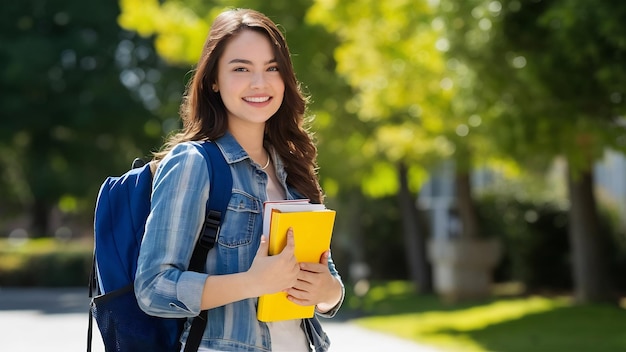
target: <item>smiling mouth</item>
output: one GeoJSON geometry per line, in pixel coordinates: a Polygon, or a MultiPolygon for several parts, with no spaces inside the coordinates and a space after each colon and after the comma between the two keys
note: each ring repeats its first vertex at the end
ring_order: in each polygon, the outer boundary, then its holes
{"type": "Polygon", "coordinates": [[[245,101],[253,103],[261,103],[266,102],[271,99],[270,98],[269,96],[264,96],[266,97],[246,97],[242,99],[245,100],[245,101]]]}

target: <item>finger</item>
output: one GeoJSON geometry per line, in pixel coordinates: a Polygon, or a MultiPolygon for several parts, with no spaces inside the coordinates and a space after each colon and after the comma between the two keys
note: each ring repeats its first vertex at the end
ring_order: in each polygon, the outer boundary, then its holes
{"type": "Polygon", "coordinates": [[[330,252],[331,251],[327,250],[323,252],[320,258],[319,264],[328,264],[329,254],[330,256],[330,252]]]}
{"type": "Polygon", "coordinates": [[[307,306],[312,305],[309,301],[305,299],[301,299],[293,296],[292,295],[288,295],[287,297],[289,301],[302,306],[307,306]]]}
{"type": "Polygon", "coordinates": [[[303,262],[299,263],[300,270],[304,272],[316,273],[320,273],[325,271],[326,266],[316,263],[312,263],[303,262]]]}
{"type": "Polygon", "coordinates": [[[312,273],[306,271],[300,270],[297,276],[298,283],[301,282],[308,282],[311,280],[307,277],[313,274],[310,274],[312,273]]]}
{"type": "Polygon", "coordinates": [[[290,288],[290,289],[286,291],[288,299],[289,298],[293,301],[297,303],[301,304],[310,300],[308,292],[300,290],[294,288],[290,288]]]}
{"type": "Polygon", "coordinates": [[[299,274],[298,279],[294,285],[291,287],[294,289],[302,291],[310,291],[313,284],[311,278],[312,277],[304,277],[300,275],[299,274]]]}
{"type": "Polygon", "coordinates": [[[294,238],[293,229],[289,228],[287,232],[287,240],[286,245],[282,252],[280,253],[286,253],[286,255],[293,255],[293,254],[295,250],[295,242],[294,238]]]}

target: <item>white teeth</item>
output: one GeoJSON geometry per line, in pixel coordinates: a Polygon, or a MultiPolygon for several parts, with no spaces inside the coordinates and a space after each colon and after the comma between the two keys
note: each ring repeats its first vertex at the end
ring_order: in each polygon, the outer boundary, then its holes
{"type": "Polygon", "coordinates": [[[246,101],[256,103],[260,103],[268,101],[271,98],[267,97],[247,97],[243,99],[246,101]]]}

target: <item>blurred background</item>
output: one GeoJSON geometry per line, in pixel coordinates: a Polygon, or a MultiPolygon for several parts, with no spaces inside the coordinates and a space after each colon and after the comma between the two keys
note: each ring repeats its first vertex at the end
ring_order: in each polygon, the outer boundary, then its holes
{"type": "Polygon", "coordinates": [[[131,0],[25,0],[3,3],[0,18],[0,287],[86,287],[93,248],[93,212],[99,187],[107,176],[124,174],[135,157],[146,157],[162,145],[164,136],[179,128],[178,106],[214,17],[227,7],[249,7],[265,13],[284,30],[302,88],[311,98],[309,112],[319,151],[319,172],[328,206],[338,211],[333,241],[333,257],[349,290],[343,315],[368,327],[446,348],[483,351],[574,350],[626,350],[625,328],[626,252],[626,2],[579,0],[275,0],[271,1],[131,0]]]}

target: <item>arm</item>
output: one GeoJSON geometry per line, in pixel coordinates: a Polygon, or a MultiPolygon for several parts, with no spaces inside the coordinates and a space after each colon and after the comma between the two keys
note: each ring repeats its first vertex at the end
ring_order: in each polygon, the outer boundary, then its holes
{"type": "Polygon", "coordinates": [[[204,219],[209,191],[208,171],[203,157],[194,146],[183,143],[175,147],[161,162],[154,176],[150,214],[148,218],[138,260],[138,266],[135,281],[135,292],[140,307],[149,314],[164,317],[185,317],[197,315],[200,310],[200,296],[207,274],[186,271],[204,219]]]}
{"type": "Polygon", "coordinates": [[[287,245],[280,254],[273,256],[268,256],[268,242],[264,235],[261,239],[261,243],[249,270],[245,272],[227,275],[215,275],[207,277],[202,294],[202,309],[210,309],[236,301],[248,298],[258,297],[264,294],[272,293],[287,289],[296,283],[300,268],[294,255],[295,243],[291,229],[287,237],[287,245]]]}

